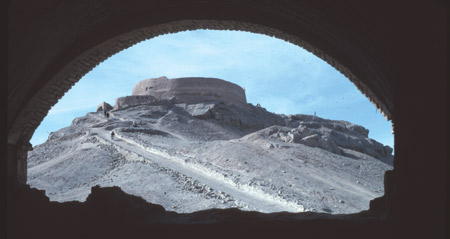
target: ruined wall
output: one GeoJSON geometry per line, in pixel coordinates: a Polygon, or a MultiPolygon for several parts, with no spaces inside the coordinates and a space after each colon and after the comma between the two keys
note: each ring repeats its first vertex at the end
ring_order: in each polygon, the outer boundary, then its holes
{"type": "Polygon", "coordinates": [[[229,105],[234,105],[242,107],[246,107],[247,103],[244,89],[237,85],[220,79],[214,78],[193,77],[168,79],[167,77],[163,76],[163,77],[147,79],[136,84],[133,89],[133,96],[142,95],[147,95],[152,96],[157,99],[169,99],[174,98],[174,103],[182,103],[193,104],[205,102],[222,102],[229,105]]]}
{"type": "Polygon", "coordinates": [[[109,104],[105,102],[100,103],[97,107],[96,113],[97,112],[104,111],[108,111],[112,109],[113,107],[109,104]]]}
{"type": "Polygon", "coordinates": [[[129,96],[121,97],[117,98],[115,104],[113,108],[114,109],[126,108],[131,106],[145,104],[156,100],[155,99],[153,96],[145,95],[140,95],[138,96],[129,96]]]}

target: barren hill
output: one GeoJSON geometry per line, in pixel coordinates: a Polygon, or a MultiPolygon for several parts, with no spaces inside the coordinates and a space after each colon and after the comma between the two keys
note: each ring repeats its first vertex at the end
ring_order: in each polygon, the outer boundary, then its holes
{"type": "Polygon", "coordinates": [[[288,211],[292,212],[311,211],[334,213],[350,213],[368,209],[370,200],[383,195],[383,176],[385,171],[392,168],[392,149],[368,138],[368,129],[345,121],[336,121],[308,115],[280,115],[268,112],[264,108],[246,104],[236,105],[213,101],[193,104],[180,103],[172,99],[146,98],[146,102],[136,101],[133,105],[128,103],[109,111],[109,119],[102,111],[89,113],[85,116],[74,119],[71,125],[51,134],[46,142],[35,147],[28,156],[28,183],[33,187],[45,190],[50,199],[58,201],[85,200],[93,186],[119,186],[127,193],[139,196],[150,202],[162,205],[166,210],[184,213],[213,208],[235,208],[265,212],[288,211]]]}

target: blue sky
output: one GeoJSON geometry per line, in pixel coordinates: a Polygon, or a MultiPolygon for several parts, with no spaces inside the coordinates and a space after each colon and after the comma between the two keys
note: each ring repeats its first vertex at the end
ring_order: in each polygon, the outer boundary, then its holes
{"type": "Polygon", "coordinates": [[[223,79],[238,84],[246,89],[247,101],[255,105],[258,103],[271,112],[287,114],[316,114],[320,117],[336,120],[344,120],[361,125],[369,129],[369,137],[393,148],[393,136],[391,132],[391,125],[358,89],[348,79],[325,62],[302,48],[279,39],[259,34],[236,31],[196,30],[164,35],[140,43],[109,58],[83,77],[50,111],[36,131],[31,140],[33,146],[46,142],[49,133],[68,126],[75,117],[83,116],[88,112],[94,112],[98,104],[104,101],[114,105],[116,98],[131,95],[133,86],[141,80],[162,76],[170,78],[183,77],[213,77],[223,79]]]}

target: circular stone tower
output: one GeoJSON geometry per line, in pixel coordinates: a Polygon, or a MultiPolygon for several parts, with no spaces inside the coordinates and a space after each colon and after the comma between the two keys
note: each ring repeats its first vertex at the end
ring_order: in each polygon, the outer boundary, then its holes
{"type": "Polygon", "coordinates": [[[222,102],[229,105],[236,105],[242,107],[247,106],[245,91],[242,87],[230,82],[215,78],[192,77],[168,79],[166,76],[157,78],[153,78],[141,81],[134,86],[132,96],[145,95],[150,95],[157,99],[167,99],[174,98],[175,103],[182,103],[193,104],[205,102],[222,102]]]}

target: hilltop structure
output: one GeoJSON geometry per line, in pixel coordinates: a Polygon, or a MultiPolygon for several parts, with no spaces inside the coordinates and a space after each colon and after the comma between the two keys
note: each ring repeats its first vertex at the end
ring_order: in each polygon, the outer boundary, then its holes
{"type": "Polygon", "coordinates": [[[194,77],[178,78],[170,79],[164,76],[161,77],[144,80],[136,84],[133,89],[132,96],[127,96],[116,99],[114,109],[124,108],[137,105],[149,103],[153,101],[169,100],[177,104],[179,103],[194,104],[205,102],[221,102],[227,105],[233,105],[241,107],[245,107],[247,104],[245,90],[241,87],[230,82],[215,78],[194,77]]]}
{"type": "MultiPolygon", "coordinates": [[[[383,195],[383,173],[393,167],[392,148],[369,138],[369,131],[362,126],[345,121],[324,119],[317,116],[300,114],[290,115],[276,114],[250,103],[243,107],[233,104],[234,85],[218,79],[212,80],[201,78],[183,78],[173,81],[166,78],[142,81],[134,87],[133,95],[120,102],[134,99],[131,106],[108,111],[90,112],[73,120],[71,125],[51,134],[46,142],[36,147],[28,154],[28,185],[45,191],[50,201],[92,201],[90,194],[101,187],[118,186],[122,189],[149,202],[159,204],[158,209],[164,214],[168,210],[178,213],[186,213],[217,208],[247,210],[269,213],[285,211],[293,213],[306,211],[337,214],[354,213],[368,209],[371,200],[383,195]],[[193,104],[197,100],[202,102],[193,104]]],[[[106,102],[99,105],[102,110],[108,108],[106,102]]]]}

